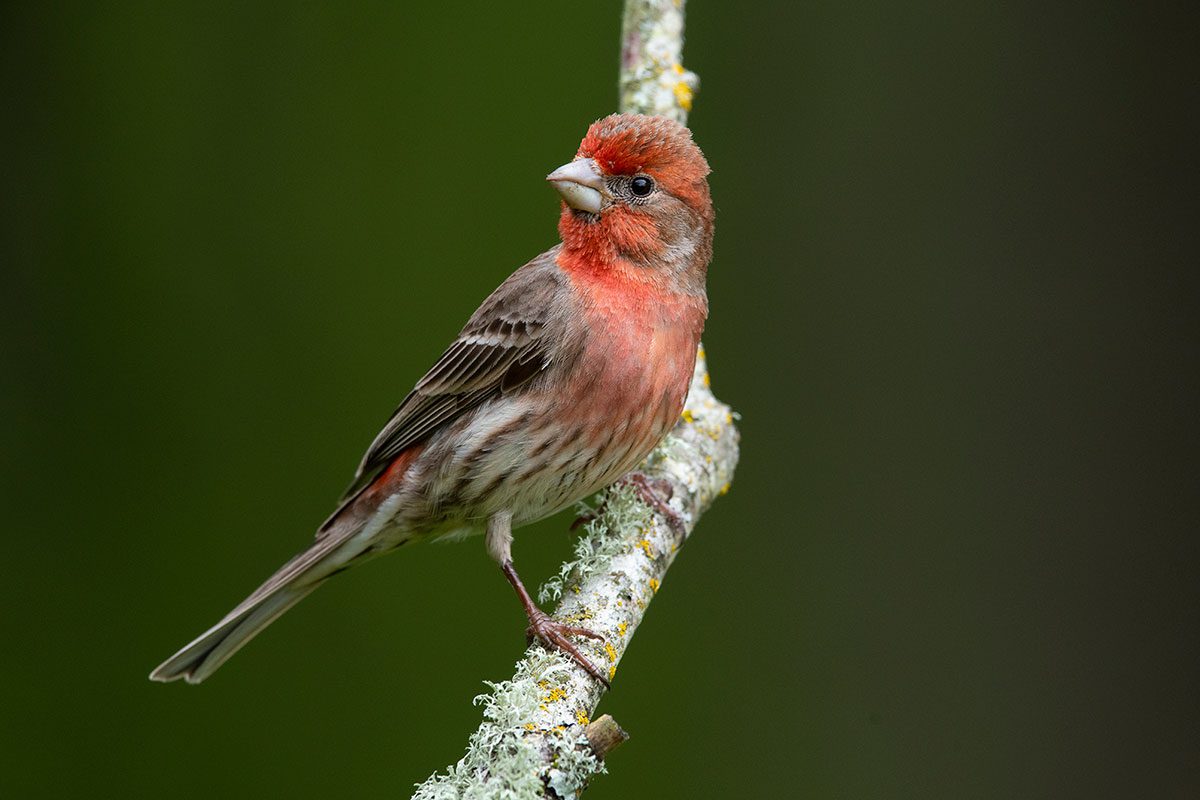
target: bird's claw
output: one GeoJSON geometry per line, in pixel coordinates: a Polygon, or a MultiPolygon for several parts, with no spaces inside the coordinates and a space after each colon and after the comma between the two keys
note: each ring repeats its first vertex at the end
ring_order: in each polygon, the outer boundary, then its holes
{"type": "Polygon", "coordinates": [[[666,479],[653,479],[641,472],[632,472],[623,477],[619,482],[634,489],[641,500],[664,518],[675,534],[681,539],[686,538],[686,526],[681,515],[666,502],[673,496],[673,485],[666,479]]]}
{"type": "Polygon", "coordinates": [[[571,636],[579,636],[604,642],[604,636],[585,628],[567,625],[554,620],[538,609],[530,617],[530,624],[526,631],[527,641],[531,643],[536,640],[548,649],[561,651],[571,658],[590,675],[604,685],[606,689],[611,688],[609,681],[566,637],[571,636]]]}

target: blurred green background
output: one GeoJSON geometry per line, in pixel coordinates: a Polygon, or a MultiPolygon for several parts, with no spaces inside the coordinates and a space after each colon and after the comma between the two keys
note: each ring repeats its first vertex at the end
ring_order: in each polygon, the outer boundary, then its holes
{"type": "MultiPolygon", "coordinates": [[[[716,392],[743,414],[744,456],[733,489],[706,517],[669,576],[602,707],[633,733],[589,796],[898,798],[1196,797],[1200,786],[1196,676],[1195,347],[1186,330],[1195,295],[1193,238],[1198,106],[1185,75],[1194,28],[1132,3],[691,3],[686,58],[704,81],[690,124],[712,163],[718,225],[707,339],[716,392]]],[[[0,463],[7,537],[0,565],[0,797],[406,797],[411,785],[458,758],[480,715],[469,699],[518,659],[524,620],[480,542],[407,550],[334,582],[288,614],[201,688],[148,683],[148,670],[210,624],[311,537],[380,424],[484,296],[514,268],[556,241],[557,199],[541,178],[571,156],[589,121],[614,110],[619,4],[537,1],[514,4],[240,3],[6,4],[0,15],[3,251],[0,463]]],[[[518,533],[516,561],[534,584],[571,551],[564,515],[518,533]]]]}

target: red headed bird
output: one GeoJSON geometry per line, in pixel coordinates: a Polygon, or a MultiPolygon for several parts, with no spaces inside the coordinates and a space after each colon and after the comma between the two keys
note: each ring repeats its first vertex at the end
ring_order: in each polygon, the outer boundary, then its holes
{"type": "Polygon", "coordinates": [[[403,401],[369,447],[340,505],[320,528],[311,547],[295,556],[224,618],[153,671],[152,680],[202,682],[259,631],[335,573],[409,542],[485,532],[485,544],[520,598],[530,622],[528,635],[567,653],[599,681],[608,682],[566,637],[599,635],[553,621],[534,604],[514,569],[511,554],[512,528],[542,519],[600,490],[638,464],[670,430],[682,411],[707,311],[705,280],[711,249],[714,216],[707,182],[708,164],[685,127],[666,118],[624,114],[603,118],[591,125],[574,159],[546,177],[564,198],[558,227],[562,242],[518,269],[483,302],[452,344],[403,401]]]}

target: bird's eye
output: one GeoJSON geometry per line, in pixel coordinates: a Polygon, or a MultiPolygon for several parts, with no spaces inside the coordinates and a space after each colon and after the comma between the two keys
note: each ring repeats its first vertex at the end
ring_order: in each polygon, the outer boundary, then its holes
{"type": "Polygon", "coordinates": [[[638,175],[631,180],[630,189],[635,196],[644,197],[650,194],[654,188],[654,181],[650,177],[643,175],[638,175]]]}

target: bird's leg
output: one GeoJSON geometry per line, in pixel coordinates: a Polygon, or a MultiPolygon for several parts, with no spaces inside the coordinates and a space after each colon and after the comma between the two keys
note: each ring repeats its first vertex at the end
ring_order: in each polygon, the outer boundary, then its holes
{"type": "Polygon", "coordinates": [[[526,631],[527,640],[531,642],[536,639],[549,649],[556,649],[565,653],[587,672],[607,688],[611,688],[608,679],[566,637],[571,635],[585,637],[603,641],[602,636],[586,628],[571,626],[556,621],[536,606],[516,573],[511,560],[501,564],[503,573],[518,594],[530,623],[526,631]]]}
{"type": "Polygon", "coordinates": [[[582,526],[590,523],[596,519],[603,511],[603,505],[594,510],[584,512],[575,518],[569,527],[569,531],[573,532],[582,526]]]}
{"type": "Polygon", "coordinates": [[[497,560],[503,573],[516,592],[530,623],[526,631],[527,639],[531,642],[536,639],[549,649],[562,651],[605,687],[610,688],[609,681],[578,649],[567,637],[580,636],[603,641],[603,637],[589,629],[567,625],[551,618],[536,605],[516,572],[511,555],[511,512],[500,512],[489,517],[487,525],[486,543],[490,554],[497,560]]]}
{"type": "Polygon", "coordinates": [[[666,502],[673,496],[673,487],[669,481],[661,479],[652,479],[641,471],[628,473],[617,482],[631,487],[635,490],[641,500],[664,517],[673,531],[681,540],[686,537],[686,528],[683,518],[666,502]]]}

